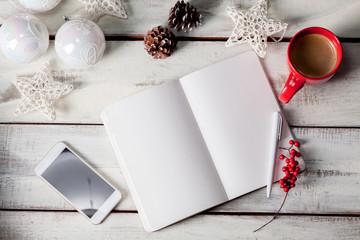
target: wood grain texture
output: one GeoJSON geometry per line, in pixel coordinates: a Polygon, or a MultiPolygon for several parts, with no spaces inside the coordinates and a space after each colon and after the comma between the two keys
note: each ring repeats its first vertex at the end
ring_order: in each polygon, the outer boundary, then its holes
{"type": "MultiPolygon", "coordinates": [[[[359,26],[360,18],[360,2],[356,0],[320,0],[314,1],[308,0],[304,0],[300,2],[295,0],[269,0],[269,16],[276,19],[281,20],[289,24],[286,37],[290,37],[300,30],[307,27],[314,26],[319,26],[327,28],[339,36],[344,37],[360,37],[360,30],[359,26]]],[[[167,26],[167,21],[169,10],[175,4],[175,0],[154,1],[148,0],[122,0],[128,14],[128,19],[121,19],[109,16],[102,17],[98,23],[106,35],[135,36],[143,35],[154,26],[160,25],[167,26]]],[[[234,24],[227,15],[225,10],[228,5],[234,6],[240,9],[247,9],[255,4],[258,0],[244,0],[234,1],[230,0],[222,1],[192,0],[191,4],[201,11],[204,17],[205,23],[197,29],[189,33],[177,32],[176,36],[207,37],[228,37],[233,30],[234,24]]],[[[62,15],[69,15],[78,14],[82,12],[83,6],[80,2],[73,0],[63,0],[57,7],[50,11],[36,15],[45,22],[48,27],[50,34],[54,35],[63,23],[62,15]]],[[[6,17],[19,11],[15,8],[6,0],[0,0],[0,21],[6,19],[6,17]]]]}
{"type": "MultiPolygon", "coordinates": [[[[25,65],[14,64],[1,55],[0,60],[0,65],[3,70],[0,75],[0,122],[44,122],[48,121],[42,114],[35,112],[14,118],[14,113],[21,96],[11,82],[17,76],[34,74],[44,61],[50,61],[54,68],[56,79],[60,81],[74,84],[75,89],[68,95],[61,98],[56,105],[57,118],[55,122],[60,123],[101,123],[100,116],[101,111],[109,104],[158,84],[175,80],[196,70],[249,50],[248,44],[226,49],[223,42],[183,41],[179,43],[177,51],[168,59],[161,61],[154,61],[146,55],[141,41],[109,41],[107,47],[104,58],[96,65],[87,69],[74,70],[67,66],[57,57],[51,42],[48,52],[37,62],[25,65]]],[[[321,85],[307,85],[287,104],[281,104],[289,124],[295,126],[360,126],[360,95],[358,91],[360,87],[360,66],[359,62],[360,48],[360,43],[343,43],[344,57],[339,70],[329,82],[321,85]]],[[[286,63],[286,50],[289,43],[270,43],[268,49],[267,56],[261,61],[277,96],[287,80],[288,74],[286,63]]]]}
{"type": "Polygon", "coordinates": [[[93,225],[78,213],[72,212],[67,213],[61,212],[16,212],[0,211],[0,239],[34,239],[38,240],[45,239],[64,239],[152,239],[160,240],[165,239],[272,239],[357,239],[360,234],[360,217],[322,217],[314,216],[310,217],[300,216],[281,216],[273,223],[269,225],[261,231],[255,233],[251,232],[268,220],[271,216],[248,216],[198,215],[187,220],[168,227],[160,231],[152,233],[146,233],[142,228],[138,215],[133,213],[126,214],[122,213],[112,213],[105,222],[99,225],[93,225]]]}
{"type": "MultiPolygon", "coordinates": [[[[34,170],[35,166],[52,146],[59,141],[64,141],[74,148],[85,159],[119,189],[124,195],[122,202],[117,206],[116,210],[136,210],[123,177],[108,140],[103,126],[35,125],[12,125],[2,124],[0,128],[0,209],[20,209],[69,210],[74,209],[35,175],[34,170]]],[[[360,187],[360,164],[358,157],[360,153],[360,129],[293,128],[294,135],[302,144],[302,152],[308,168],[300,175],[296,188],[292,190],[282,212],[287,213],[330,214],[360,214],[360,187]]],[[[284,194],[276,183],[270,200],[265,198],[265,188],[254,192],[211,210],[211,212],[274,212],[280,207],[284,194]]]]}
{"type": "MultiPolygon", "coordinates": [[[[335,77],[323,85],[304,87],[288,105],[281,104],[288,122],[297,128],[292,128],[294,135],[302,144],[302,152],[308,168],[299,176],[296,188],[291,191],[282,212],[295,215],[282,215],[274,223],[257,233],[251,232],[272,217],[256,213],[275,213],[282,201],[284,194],[276,183],[270,200],[265,198],[265,187],[158,232],[150,234],[145,232],[136,213],[117,212],[136,210],[104,129],[102,125],[81,125],[86,124],[101,124],[100,113],[106,105],[154,86],[177,79],[196,70],[251,49],[247,44],[225,49],[224,41],[180,41],[173,56],[163,61],[153,61],[145,55],[141,41],[108,41],[104,58],[94,67],[76,70],[68,67],[56,56],[52,41],[46,54],[36,62],[25,65],[13,63],[0,54],[0,210],[0,239],[358,239],[360,235],[360,147],[360,129],[351,127],[360,127],[360,62],[360,43],[343,43],[344,56],[343,63],[335,77]],[[67,203],[36,176],[33,168],[57,141],[63,141],[72,147],[122,192],[124,198],[105,222],[96,226],[89,223],[79,214],[67,203]],[[52,62],[56,80],[74,84],[74,91],[57,102],[56,109],[58,116],[55,123],[68,123],[72,125],[43,125],[48,120],[38,112],[14,118],[13,113],[20,99],[20,95],[11,83],[18,75],[33,75],[45,60],[52,62]],[[351,128],[326,128],[327,126],[349,127],[351,128]],[[6,123],[41,123],[37,124],[10,124],[6,123]]],[[[269,16],[290,24],[285,36],[290,39],[298,30],[311,26],[319,26],[327,28],[342,38],[360,38],[360,0],[302,0],[269,0],[269,16]]],[[[169,9],[173,6],[176,0],[153,1],[149,0],[122,0],[129,16],[126,20],[108,16],[102,17],[98,23],[109,39],[120,40],[119,36],[139,38],[154,26],[166,24],[169,9]]],[[[176,36],[227,39],[235,25],[225,12],[226,5],[247,9],[254,5],[258,0],[219,1],[191,0],[192,4],[204,15],[205,24],[189,33],[175,32],[176,36]]],[[[288,43],[269,43],[267,56],[262,63],[277,96],[287,79],[288,73],[285,56],[288,43]]],[[[50,34],[54,35],[63,22],[62,16],[84,13],[82,3],[74,0],[62,0],[58,7],[46,13],[36,14],[48,27],[50,34]]],[[[6,0],[0,0],[0,23],[9,16],[19,12],[6,0]]]]}

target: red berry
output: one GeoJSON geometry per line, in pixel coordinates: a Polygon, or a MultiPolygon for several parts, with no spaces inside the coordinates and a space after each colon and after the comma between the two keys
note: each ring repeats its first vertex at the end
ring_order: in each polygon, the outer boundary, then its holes
{"type": "Polygon", "coordinates": [[[291,163],[291,167],[293,168],[297,166],[296,165],[293,161],[293,163],[291,163]]]}
{"type": "Polygon", "coordinates": [[[287,169],[291,172],[295,171],[294,170],[292,167],[290,167],[287,169]]]}
{"type": "Polygon", "coordinates": [[[292,176],[290,174],[287,174],[286,176],[289,180],[292,176]]]}
{"type": "Polygon", "coordinates": [[[284,192],[288,192],[289,190],[289,188],[288,187],[284,187],[284,192]]]}
{"type": "Polygon", "coordinates": [[[296,181],[298,179],[296,178],[298,177],[294,176],[293,175],[292,180],[296,181]]]}
{"type": "Polygon", "coordinates": [[[291,174],[290,173],[289,170],[286,170],[285,173],[287,175],[291,174]]]}
{"type": "Polygon", "coordinates": [[[298,171],[294,171],[293,174],[295,176],[299,175],[298,174],[298,171]]]}
{"type": "Polygon", "coordinates": [[[283,178],[282,180],[281,178],[279,181],[280,184],[283,184],[284,182],[283,178]]]}
{"type": "Polygon", "coordinates": [[[285,167],[282,167],[282,170],[283,172],[287,171],[287,167],[283,166],[285,167]]]}
{"type": "Polygon", "coordinates": [[[296,155],[296,157],[301,157],[301,153],[299,152],[297,152],[296,155]]]}
{"type": "Polygon", "coordinates": [[[282,184],[279,186],[282,188],[284,188],[284,185],[282,184]]]}
{"type": "Polygon", "coordinates": [[[289,179],[287,177],[283,177],[283,180],[286,181],[289,179]]]}
{"type": "Polygon", "coordinates": [[[297,148],[298,147],[300,146],[300,143],[296,141],[294,144],[297,148]]]}
{"type": "Polygon", "coordinates": [[[294,162],[296,166],[297,165],[300,163],[297,161],[294,162]]]}
{"type": "Polygon", "coordinates": [[[295,184],[291,184],[290,187],[293,188],[295,187],[295,184]]]}
{"type": "Polygon", "coordinates": [[[294,158],[295,156],[294,152],[293,154],[292,152],[290,155],[291,158],[294,158]]]}
{"type": "Polygon", "coordinates": [[[295,149],[291,149],[290,153],[294,153],[295,155],[296,151],[295,149]]]}
{"type": "Polygon", "coordinates": [[[294,184],[292,183],[295,183],[295,180],[291,179],[290,182],[290,183],[294,184]]]}
{"type": "Polygon", "coordinates": [[[279,159],[283,160],[285,157],[282,153],[279,157],[279,159]]]}
{"type": "Polygon", "coordinates": [[[291,145],[295,144],[294,143],[294,140],[290,140],[289,143],[291,145]]]}
{"type": "Polygon", "coordinates": [[[290,159],[286,159],[285,161],[287,164],[290,163],[290,159]]]}
{"type": "Polygon", "coordinates": [[[299,172],[301,170],[299,169],[301,168],[297,167],[296,166],[295,171],[299,172]]]}
{"type": "Polygon", "coordinates": [[[290,161],[291,163],[294,162],[294,158],[290,158],[290,161]]]}

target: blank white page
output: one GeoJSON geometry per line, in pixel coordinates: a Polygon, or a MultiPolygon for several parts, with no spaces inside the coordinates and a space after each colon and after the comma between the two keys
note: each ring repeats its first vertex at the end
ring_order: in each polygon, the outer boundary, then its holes
{"type": "MultiPolygon", "coordinates": [[[[266,185],[267,181],[272,121],[274,112],[280,109],[259,61],[254,52],[248,52],[197,71],[180,79],[183,88],[218,172],[228,196],[231,199],[266,185]]],[[[283,117],[283,142],[291,137],[287,123],[283,117]]],[[[275,179],[279,178],[281,171],[275,171],[275,179]]]]}
{"type": "Polygon", "coordinates": [[[163,227],[228,200],[224,189],[188,103],[178,80],[137,94],[107,107],[102,114],[103,120],[122,168],[138,210],[141,215],[148,230],[156,230],[163,227]]]}

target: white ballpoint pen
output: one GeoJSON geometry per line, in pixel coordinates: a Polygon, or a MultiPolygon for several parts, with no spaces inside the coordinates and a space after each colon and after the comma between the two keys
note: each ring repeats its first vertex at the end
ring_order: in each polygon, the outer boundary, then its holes
{"type": "Polygon", "coordinates": [[[266,194],[268,199],[270,196],[272,187],[274,171],[275,162],[278,145],[278,141],[281,139],[282,121],[282,117],[279,112],[275,112],[273,116],[273,122],[272,133],[271,137],[272,137],[271,147],[271,151],[269,155],[269,164],[267,190],[266,194]]]}

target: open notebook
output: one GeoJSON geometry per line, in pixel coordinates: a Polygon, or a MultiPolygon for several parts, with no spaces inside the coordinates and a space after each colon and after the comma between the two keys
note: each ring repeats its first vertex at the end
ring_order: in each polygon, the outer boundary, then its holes
{"type": "MultiPolygon", "coordinates": [[[[257,56],[252,52],[248,52],[195,72],[175,81],[155,87],[110,105],[102,112],[102,119],[141,218],[147,231],[154,231],[266,185],[268,172],[273,113],[280,110],[257,56]]],[[[287,146],[292,135],[284,117],[282,139],[278,146],[287,146]]],[[[274,182],[282,177],[280,162],[276,161],[274,182]]],[[[299,159],[301,170],[305,163],[299,159]]]]}

